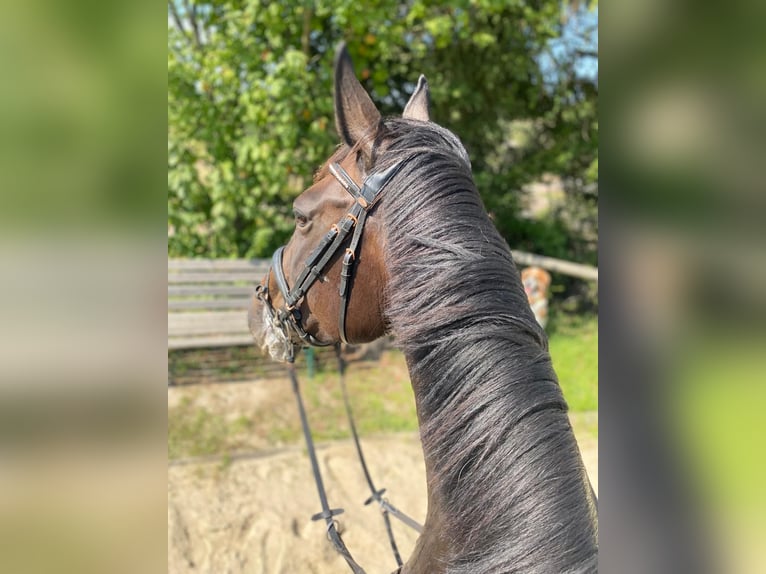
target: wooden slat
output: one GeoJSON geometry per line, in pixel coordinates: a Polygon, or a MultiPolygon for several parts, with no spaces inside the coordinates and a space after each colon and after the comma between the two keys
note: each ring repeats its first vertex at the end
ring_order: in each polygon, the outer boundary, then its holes
{"type": "Polygon", "coordinates": [[[208,295],[231,295],[248,296],[253,294],[255,286],[245,287],[221,286],[168,286],[168,295],[172,296],[189,295],[187,296],[208,295]]]}
{"type": "Polygon", "coordinates": [[[198,336],[235,335],[250,334],[247,325],[226,323],[198,323],[200,324],[177,325],[168,327],[168,337],[198,336]]]}
{"type": "Polygon", "coordinates": [[[588,280],[598,281],[598,268],[583,264],[576,263],[519,251],[513,250],[512,253],[514,261],[518,264],[538,266],[549,270],[555,272],[588,280]]]}
{"type": "Polygon", "coordinates": [[[199,348],[232,346],[255,345],[252,337],[249,333],[246,335],[234,335],[220,336],[168,338],[168,350],[199,348]]]}
{"type": "Polygon", "coordinates": [[[267,259],[255,259],[251,260],[237,259],[168,259],[168,270],[208,270],[212,271],[219,270],[239,270],[250,271],[255,270],[264,272],[268,270],[271,262],[267,259]]]}
{"type": "Polygon", "coordinates": [[[231,310],[229,311],[212,311],[193,313],[172,313],[168,314],[169,324],[178,325],[203,323],[206,322],[231,322],[239,320],[243,321],[247,315],[246,312],[239,310],[231,310]]]}
{"type": "Polygon", "coordinates": [[[246,310],[250,303],[251,297],[230,297],[228,298],[202,300],[193,300],[185,299],[168,301],[168,310],[177,312],[210,309],[239,309],[246,310]]]}
{"type": "Polygon", "coordinates": [[[248,330],[246,310],[255,288],[269,268],[271,261],[263,259],[250,260],[168,259],[168,350],[251,345],[255,344],[248,330]]]}
{"type": "Polygon", "coordinates": [[[200,325],[198,326],[188,326],[183,328],[171,329],[168,330],[168,339],[211,337],[238,337],[242,336],[253,337],[248,329],[236,328],[232,326],[228,329],[222,326],[200,325]]]}
{"type": "Polygon", "coordinates": [[[219,272],[201,273],[197,272],[168,273],[168,284],[204,283],[232,283],[239,282],[254,285],[260,282],[265,274],[255,271],[251,272],[237,271],[223,273],[219,272]]]}
{"type": "Polygon", "coordinates": [[[168,327],[174,327],[204,324],[219,324],[223,325],[234,324],[238,324],[244,328],[246,327],[246,320],[247,316],[246,312],[238,310],[232,311],[214,311],[194,313],[172,313],[168,314],[168,327]]]}
{"type": "Polygon", "coordinates": [[[168,337],[182,337],[188,335],[210,335],[249,334],[246,313],[237,313],[236,317],[232,318],[224,316],[204,318],[198,321],[189,320],[189,314],[181,315],[169,315],[168,322],[168,337]]]}

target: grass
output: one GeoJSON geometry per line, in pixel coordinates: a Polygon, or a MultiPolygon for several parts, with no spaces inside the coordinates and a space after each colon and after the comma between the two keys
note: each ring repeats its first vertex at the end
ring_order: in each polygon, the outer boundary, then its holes
{"type": "MultiPolygon", "coordinates": [[[[299,443],[303,437],[289,381],[281,379],[269,379],[247,385],[197,385],[173,389],[169,392],[184,393],[184,397],[168,410],[168,459],[219,454],[227,456],[238,450],[260,450],[299,443]],[[268,388],[268,398],[256,406],[232,400],[226,410],[208,406],[217,402],[209,400],[213,393],[224,394],[228,391],[246,393],[251,384],[268,388]]],[[[418,430],[414,401],[403,356],[397,351],[387,351],[377,364],[355,363],[349,367],[347,383],[359,432],[366,436],[386,433],[418,430]]],[[[319,441],[343,439],[351,436],[336,372],[319,370],[311,380],[302,374],[302,391],[315,439],[319,441]]]]}
{"type": "Polygon", "coordinates": [[[252,427],[252,420],[242,415],[232,421],[219,414],[212,412],[205,408],[194,404],[189,397],[185,397],[177,406],[169,410],[168,421],[168,459],[175,459],[191,456],[203,456],[223,453],[237,448],[245,436],[252,427]]]}
{"type": "MultiPolygon", "coordinates": [[[[385,353],[378,365],[354,364],[350,366],[346,382],[358,430],[363,435],[369,435],[418,430],[414,399],[403,355],[398,350],[385,353]]],[[[332,371],[322,371],[315,376],[311,383],[302,386],[307,410],[311,413],[313,429],[318,440],[349,438],[350,433],[337,374],[332,371]]],[[[296,439],[301,428],[295,424],[296,439]]]]}
{"type": "MultiPolygon", "coordinates": [[[[259,450],[300,443],[302,435],[293,397],[287,379],[265,379],[244,385],[196,385],[170,390],[185,396],[168,411],[168,455],[170,459],[192,456],[219,454],[226,456],[237,450],[259,450]],[[230,397],[225,409],[209,406],[216,403],[204,399],[212,393],[243,393],[241,401],[230,397]],[[266,399],[247,404],[247,385],[256,385],[267,390],[266,399]]],[[[412,389],[403,355],[398,351],[386,351],[378,362],[357,362],[350,364],[346,380],[359,433],[363,436],[417,431],[417,420],[412,389]]],[[[557,317],[557,321],[551,325],[550,350],[564,393],[580,429],[589,436],[597,437],[597,416],[578,416],[577,412],[594,411],[598,408],[597,389],[597,358],[598,326],[596,318],[557,317]]],[[[341,392],[332,361],[323,361],[312,380],[308,380],[302,368],[302,390],[315,439],[320,441],[348,438],[350,434],[341,392]]]]}
{"type": "Polygon", "coordinates": [[[565,397],[572,412],[598,410],[598,319],[592,316],[574,316],[560,313],[553,317],[549,330],[549,349],[557,375],[565,397]]]}
{"type": "Polygon", "coordinates": [[[760,518],[766,510],[766,451],[763,447],[763,438],[766,434],[766,387],[763,383],[763,350],[766,345],[766,337],[756,336],[749,338],[741,333],[716,335],[714,340],[691,343],[684,353],[679,354],[678,382],[670,386],[666,399],[666,410],[674,425],[670,430],[675,433],[674,442],[681,448],[695,470],[692,478],[707,495],[710,502],[722,508],[732,509],[745,514],[756,511],[760,518]]]}
{"type": "Polygon", "coordinates": [[[729,572],[763,572],[763,541],[766,537],[766,523],[763,518],[766,513],[766,452],[763,442],[766,431],[766,386],[764,382],[764,352],[766,337],[763,333],[720,326],[695,325],[694,333],[674,349],[672,371],[663,372],[665,378],[656,390],[659,404],[653,416],[661,416],[667,424],[667,440],[686,490],[697,505],[703,525],[713,536],[714,550],[721,552],[729,572]]]}
{"type": "Polygon", "coordinates": [[[242,346],[211,349],[190,349],[170,351],[168,355],[168,383],[182,385],[188,383],[222,382],[233,380],[252,380],[256,378],[267,376],[275,372],[275,365],[263,360],[255,360],[258,355],[256,350],[251,346],[242,346]]]}

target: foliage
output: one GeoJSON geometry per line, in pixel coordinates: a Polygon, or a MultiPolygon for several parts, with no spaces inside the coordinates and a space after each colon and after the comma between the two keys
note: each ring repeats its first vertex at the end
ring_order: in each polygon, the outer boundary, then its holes
{"type": "Polygon", "coordinates": [[[277,3],[245,0],[170,1],[168,22],[168,121],[169,255],[210,257],[267,256],[290,235],[292,201],[308,184],[313,170],[328,157],[337,141],[333,125],[331,76],[334,47],[342,38],[347,41],[358,74],[383,113],[400,114],[420,72],[427,75],[431,88],[434,120],[459,134],[471,155],[477,185],[496,224],[512,246],[591,262],[595,261],[595,241],[579,241],[578,225],[552,212],[544,225],[518,224],[521,186],[551,172],[563,180],[569,203],[591,207],[581,212],[594,223],[597,173],[596,81],[577,71],[585,58],[595,59],[588,37],[594,32],[581,24],[588,8],[556,0],[512,1],[472,0],[447,4],[421,0],[407,2],[332,0],[308,3],[291,0],[277,3]],[[542,236],[545,250],[535,247],[542,236]]]}

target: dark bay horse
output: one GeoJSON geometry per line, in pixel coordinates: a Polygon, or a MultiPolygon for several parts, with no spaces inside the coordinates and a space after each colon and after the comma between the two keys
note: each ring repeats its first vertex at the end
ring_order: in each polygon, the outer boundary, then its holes
{"type": "Polygon", "coordinates": [[[356,77],[344,46],[339,47],[335,65],[335,114],[342,145],[317,173],[313,184],[294,201],[296,228],[287,246],[279,251],[248,316],[256,342],[278,360],[287,360],[292,345],[367,342],[391,332],[406,357],[415,397],[427,475],[428,509],[424,530],[402,572],[407,574],[552,573],[597,572],[597,509],[568,417],[566,404],[551,363],[545,335],[535,320],[507,245],[490,221],[475,187],[467,152],[454,134],[430,121],[428,84],[422,76],[401,117],[383,119],[356,77]]]}

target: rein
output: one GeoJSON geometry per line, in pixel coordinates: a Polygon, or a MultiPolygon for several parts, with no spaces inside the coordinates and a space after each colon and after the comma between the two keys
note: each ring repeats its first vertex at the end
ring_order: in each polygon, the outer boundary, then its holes
{"type": "MultiPolygon", "coordinates": [[[[300,418],[305,441],[322,510],[311,517],[312,521],[324,520],[327,527],[327,535],[336,550],[344,559],[354,574],[367,574],[354,559],[342,540],[335,517],[343,513],[344,509],[330,507],[319,466],[314,443],[300,389],[300,385],[295,370],[294,362],[289,362],[288,371],[300,418]]],[[[423,526],[391,504],[383,495],[387,489],[377,489],[373,482],[364,456],[354,420],[345,382],[345,361],[341,355],[340,346],[336,344],[336,354],[339,372],[339,379],[347,415],[358,458],[371,494],[363,503],[367,506],[374,501],[379,504],[392,552],[397,563],[397,573],[403,564],[391,525],[390,516],[394,516],[402,522],[422,534],[423,526]]]]}
{"type": "MultiPolygon", "coordinates": [[[[383,170],[366,177],[360,188],[343,168],[337,163],[330,164],[329,171],[355,200],[350,210],[338,223],[333,225],[309,256],[291,289],[283,269],[284,246],[277,249],[273,255],[271,269],[284,302],[281,308],[275,309],[268,291],[268,280],[256,287],[255,295],[264,305],[274,332],[283,346],[283,354],[288,364],[288,371],[300,416],[303,433],[322,510],[311,517],[313,521],[324,520],[327,526],[327,534],[334,547],[355,574],[366,574],[353,558],[342,540],[334,517],[344,513],[343,508],[330,508],[324,486],[294,364],[296,348],[300,348],[292,335],[296,336],[302,343],[320,347],[333,345],[321,341],[304,330],[298,305],[341,248],[347,238],[352,235],[343,257],[339,289],[340,302],[339,321],[339,337],[342,342],[348,343],[346,332],[346,316],[355,260],[368,213],[376,204],[384,188],[408,160],[402,160],[383,170]]],[[[400,570],[403,564],[392,530],[390,516],[395,517],[419,533],[424,527],[392,505],[383,495],[386,489],[377,489],[373,482],[362,451],[345,383],[345,363],[337,343],[336,350],[342,395],[356,451],[371,494],[363,504],[368,505],[374,501],[379,504],[394,557],[400,570]]]]}

